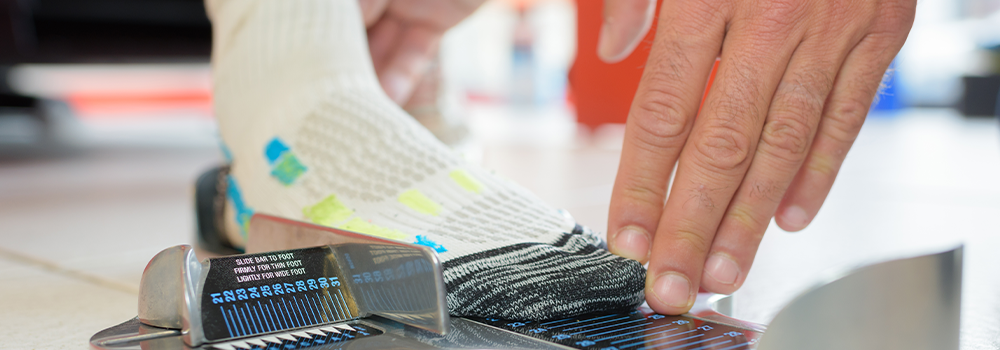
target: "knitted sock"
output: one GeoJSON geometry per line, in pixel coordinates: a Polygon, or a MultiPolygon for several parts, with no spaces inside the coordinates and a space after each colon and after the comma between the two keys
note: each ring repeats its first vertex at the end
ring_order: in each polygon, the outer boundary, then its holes
{"type": "Polygon", "coordinates": [[[361,17],[356,1],[209,0],[208,5],[214,32],[213,65],[216,115],[232,164],[228,185],[230,219],[244,239],[248,219],[255,211],[432,247],[443,262],[449,309],[453,315],[535,320],[634,307],[643,302],[644,270],[638,262],[607,253],[599,236],[578,225],[520,187],[460,159],[396,105],[382,92],[371,64],[361,17]]]}

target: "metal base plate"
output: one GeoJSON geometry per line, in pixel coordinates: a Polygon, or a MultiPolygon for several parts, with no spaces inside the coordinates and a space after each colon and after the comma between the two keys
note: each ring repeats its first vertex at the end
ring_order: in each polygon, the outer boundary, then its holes
{"type": "MultiPolygon", "coordinates": [[[[644,307],[631,312],[591,315],[565,319],[534,322],[524,322],[494,319],[451,318],[450,333],[444,336],[379,317],[373,317],[336,325],[296,330],[292,332],[244,339],[218,344],[207,344],[193,349],[218,349],[222,350],[243,349],[255,350],[314,349],[570,349],[679,349],[754,350],[762,331],[710,321],[690,315],[670,316],[655,314],[644,307]]],[[[110,350],[155,349],[192,349],[184,344],[180,332],[149,327],[134,319],[96,334],[90,341],[95,348],[110,350]]]]}

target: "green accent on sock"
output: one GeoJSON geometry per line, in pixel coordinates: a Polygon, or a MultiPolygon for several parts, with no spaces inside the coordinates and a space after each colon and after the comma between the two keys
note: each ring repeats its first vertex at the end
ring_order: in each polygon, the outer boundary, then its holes
{"type": "Polygon", "coordinates": [[[284,154],[272,168],[271,175],[284,185],[287,186],[291,185],[296,179],[304,173],[307,169],[294,155],[289,152],[284,154]]]}
{"type": "Polygon", "coordinates": [[[461,169],[450,171],[449,175],[452,180],[461,187],[466,190],[470,192],[478,194],[481,193],[482,188],[482,184],[474,178],[467,172],[461,169]]]}
{"type": "Polygon", "coordinates": [[[398,198],[399,202],[421,213],[434,216],[438,216],[442,208],[441,205],[428,198],[423,193],[416,189],[410,189],[400,194],[398,198]]]}
{"type": "Polygon", "coordinates": [[[395,240],[406,241],[410,237],[398,230],[383,227],[373,224],[362,219],[356,217],[344,224],[339,226],[338,228],[346,230],[370,235],[395,240]]]}
{"type": "Polygon", "coordinates": [[[337,223],[346,221],[354,212],[352,209],[346,207],[342,202],[337,199],[335,195],[330,195],[314,205],[303,208],[303,212],[304,216],[314,223],[321,225],[334,227],[337,223]]]}
{"type": "Polygon", "coordinates": [[[244,215],[240,215],[241,217],[237,220],[239,224],[240,229],[240,233],[245,243],[248,239],[249,225],[250,217],[245,217],[244,215]]]}

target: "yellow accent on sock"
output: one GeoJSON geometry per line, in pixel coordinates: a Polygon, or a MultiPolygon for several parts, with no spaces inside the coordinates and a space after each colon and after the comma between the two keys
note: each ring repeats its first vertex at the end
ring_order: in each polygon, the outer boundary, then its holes
{"type": "Polygon", "coordinates": [[[398,198],[399,202],[421,213],[436,216],[438,216],[442,208],[442,206],[429,198],[417,189],[410,189],[400,194],[398,198]]]}
{"type": "Polygon", "coordinates": [[[337,199],[335,195],[330,195],[314,205],[303,208],[303,213],[306,218],[317,224],[327,226],[333,226],[348,219],[354,212],[352,209],[346,207],[342,202],[337,199]]]}
{"type": "Polygon", "coordinates": [[[346,223],[338,227],[338,228],[350,231],[361,233],[393,240],[408,241],[410,237],[398,230],[383,227],[373,224],[362,219],[355,217],[346,223]]]}
{"type": "Polygon", "coordinates": [[[470,175],[469,173],[462,169],[452,170],[449,175],[454,182],[464,189],[470,192],[478,194],[481,193],[482,188],[482,184],[470,175]]]}

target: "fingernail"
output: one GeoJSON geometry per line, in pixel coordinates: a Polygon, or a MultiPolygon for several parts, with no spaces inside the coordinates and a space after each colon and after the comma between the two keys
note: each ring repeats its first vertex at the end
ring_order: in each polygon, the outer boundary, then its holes
{"type": "Polygon", "coordinates": [[[804,229],[807,225],[809,220],[806,212],[801,207],[793,205],[786,208],[782,214],[782,218],[785,224],[789,226],[790,231],[798,231],[804,229]]]}
{"type": "Polygon", "coordinates": [[[598,56],[607,61],[616,58],[618,52],[614,52],[615,46],[612,38],[611,37],[611,28],[612,24],[606,21],[602,25],[600,32],[598,42],[598,56]]]}
{"type": "Polygon", "coordinates": [[[402,104],[405,103],[413,84],[411,80],[398,74],[390,73],[386,73],[383,79],[384,82],[383,87],[390,98],[398,104],[402,104]]]}
{"type": "Polygon", "coordinates": [[[737,264],[731,259],[723,253],[716,253],[711,256],[706,263],[705,270],[707,274],[717,281],[724,284],[729,285],[735,284],[740,272],[737,264]]]}
{"type": "Polygon", "coordinates": [[[656,297],[663,303],[669,306],[679,308],[686,308],[689,306],[691,297],[690,289],[690,284],[687,278],[679,274],[670,272],[659,276],[654,283],[653,290],[656,297]]]}
{"type": "Polygon", "coordinates": [[[634,228],[628,227],[619,232],[615,238],[614,250],[613,253],[620,256],[642,262],[646,260],[649,252],[649,240],[648,235],[634,228]]]}

